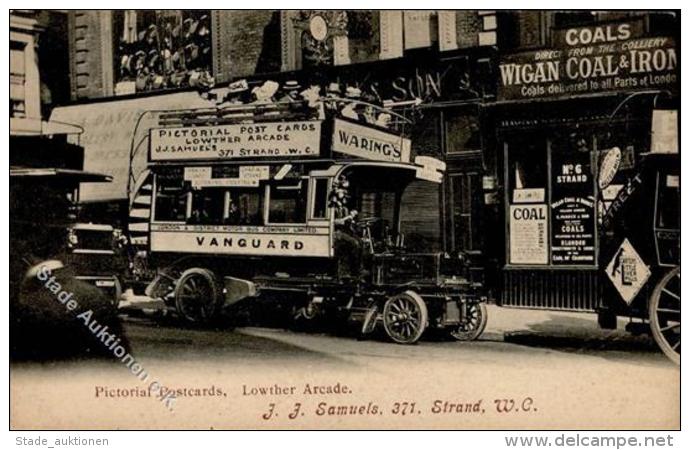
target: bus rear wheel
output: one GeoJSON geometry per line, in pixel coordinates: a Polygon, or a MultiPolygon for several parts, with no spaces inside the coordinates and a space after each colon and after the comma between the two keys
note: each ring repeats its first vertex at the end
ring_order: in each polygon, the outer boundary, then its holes
{"type": "Polygon", "coordinates": [[[383,322],[386,333],[394,342],[402,344],[412,344],[418,341],[422,335],[428,323],[428,313],[427,308],[423,300],[416,292],[410,291],[406,291],[390,297],[386,300],[383,310],[383,322]]]}
{"type": "Polygon", "coordinates": [[[680,267],[676,267],[668,272],[659,282],[655,288],[650,298],[649,309],[650,325],[653,337],[663,352],[676,364],[680,364],[680,334],[681,330],[680,325],[681,314],[680,287],[680,267]]]}
{"type": "Polygon", "coordinates": [[[201,324],[206,323],[215,318],[218,311],[218,307],[219,291],[216,279],[212,272],[206,269],[198,268],[190,268],[183,272],[175,285],[174,296],[177,313],[187,322],[195,324],[201,324]]]}
{"type": "Polygon", "coordinates": [[[484,303],[473,303],[466,306],[466,314],[461,324],[448,328],[448,334],[454,339],[460,341],[469,341],[476,340],[482,333],[487,325],[488,317],[486,307],[484,303]]]}

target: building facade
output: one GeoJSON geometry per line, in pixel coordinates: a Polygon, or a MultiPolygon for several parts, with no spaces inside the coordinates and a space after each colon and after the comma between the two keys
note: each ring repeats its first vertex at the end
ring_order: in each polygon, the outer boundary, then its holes
{"type": "Polygon", "coordinates": [[[16,10],[10,14],[10,128],[12,134],[32,133],[40,130],[41,109],[40,96],[40,82],[37,49],[38,41],[38,36],[41,30],[38,21],[32,11],[16,10]]]}
{"type": "Polygon", "coordinates": [[[351,87],[362,99],[387,107],[411,120],[403,131],[411,138],[413,154],[434,156],[447,162],[447,174],[441,185],[412,185],[406,194],[403,230],[425,248],[462,253],[476,263],[478,279],[491,278],[488,284],[517,283],[505,291],[519,289],[523,273],[530,277],[570,276],[576,278],[597,266],[597,233],[601,212],[591,210],[575,221],[568,219],[569,232],[555,233],[564,222],[569,199],[617,195],[600,189],[593,180],[600,164],[590,155],[615,147],[621,151],[622,168],[634,166],[635,157],[652,150],[652,126],[658,110],[677,111],[679,14],[668,12],[450,11],[257,11],[69,11],[68,28],[71,103],[56,109],[53,118],[84,127],[85,168],[113,175],[113,186],[84,189],[85,201],[127,204],[132,165],[140,164],[136,147],[143,138],[142,130],[155,122],[149,112],[198,107],[213,107],[238,83],[246,83],[250,90],[269,81],[319,87],[324,94],[332,84],[344,94],[351,87]],[[513,278],[488,270],[484,267],[508,268],[513,278]],[[512,218],[517,210],[526,211],[526,224],[512,218]]]}

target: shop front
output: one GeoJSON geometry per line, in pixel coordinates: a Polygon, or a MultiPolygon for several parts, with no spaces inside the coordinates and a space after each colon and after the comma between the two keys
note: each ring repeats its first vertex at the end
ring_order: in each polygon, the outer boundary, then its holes
{"type": "MultiPolygon", "coordinates": [[[[624,200],[631,183],[640,169],[640,163],[648,153],[677,153],[677,59],[675,41],[670,37],[645,36],[642,21],[555,30],[554,48],[502,56],[499,65],[497,101],[491,108],[496,129],[497,157],[496,174],[501,190],[496,190],[505,220],[503,248],[499,249],[500,285],[498,300],[504,306],[566,310],[599,311],[605,308],[615,309],[622,300],[603,274],[618,246],[619,230],[613,230],[605,220],[613,205],[624,200]]],[[[641,211],[641,222],[652,216],[652,211],[641,211]]],[[[642,240],[634,244],[641,253],[647,244],[642,240]]]]}

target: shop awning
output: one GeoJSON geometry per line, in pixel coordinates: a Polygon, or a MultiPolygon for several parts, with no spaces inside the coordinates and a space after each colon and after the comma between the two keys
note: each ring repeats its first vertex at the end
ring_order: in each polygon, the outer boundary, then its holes
{"type": "Polygon", "coordinates": [[[82,127],[74,124],[55,121],[47,121],[39,119],[27,118],[11,118],[11,125],[10,127],[12,136],[47,136],[59,134],[80,134],[84,131],[82,127]]]}
{"type": "Polygon", "coordinates": [[[104,174],[79,170],[56,168],[37,168],[15,167],[10,167],[10,175],[11,179],[51,179],[59,181],[82,182],[108,182],[112,181],[112,177],[104,174]]]}

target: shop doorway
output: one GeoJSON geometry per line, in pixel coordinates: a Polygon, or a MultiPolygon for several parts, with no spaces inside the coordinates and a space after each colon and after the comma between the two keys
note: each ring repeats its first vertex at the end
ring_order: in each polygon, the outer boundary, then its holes
{"type": "Polygon", "coordinates": [[[450,208],[451,232],[451,246],[456,251],[478,256],[482,254],[483,245],[479,212],[481,211],[482,205],[481,174],[477,171],[450,174],[449,183],[451,203],[450,208]]]}
{"type": "Polygon", "coordinates": [[[446,251],[465,254],[480,265],[483,252],[482,222],[483,200],[482,182],[483,170],[482,143],[478,110],[472,106],[443,111],[446,161],[448,166],[445,189],[446,209],[446,238],[445,243],[446,251]]]}

